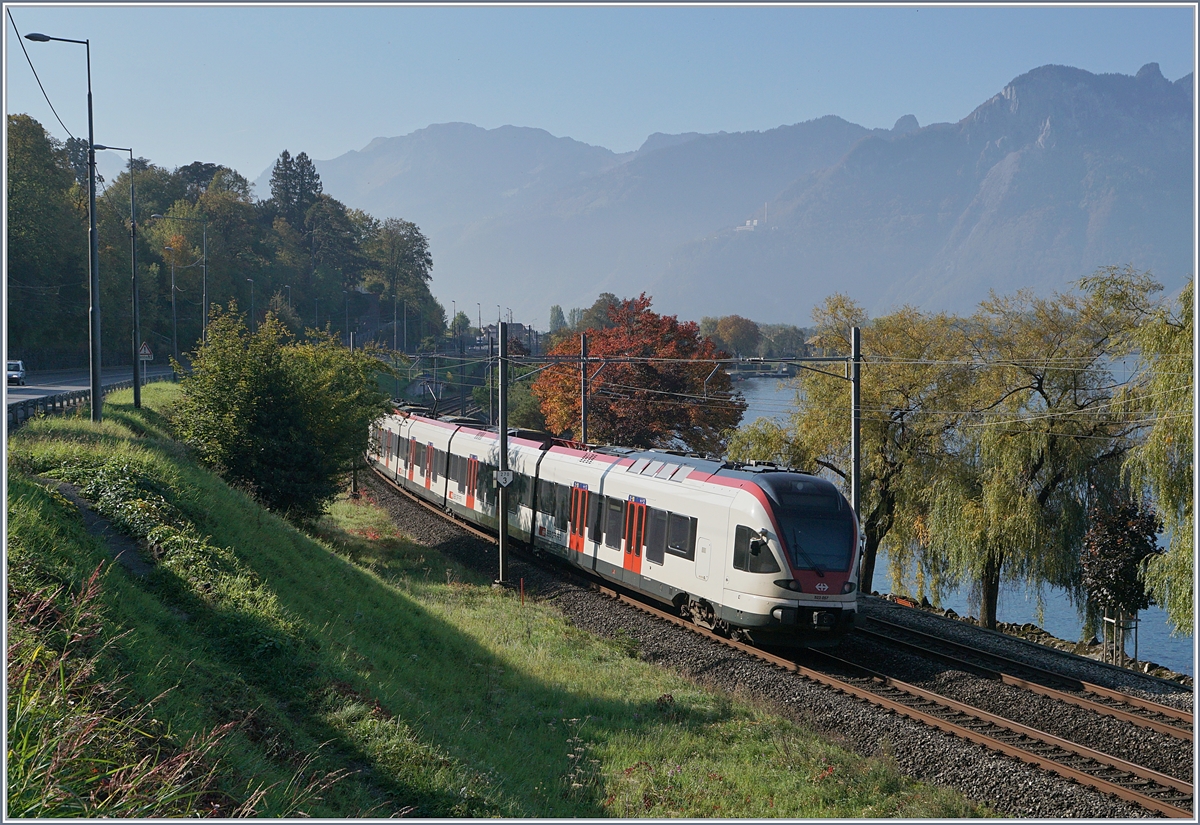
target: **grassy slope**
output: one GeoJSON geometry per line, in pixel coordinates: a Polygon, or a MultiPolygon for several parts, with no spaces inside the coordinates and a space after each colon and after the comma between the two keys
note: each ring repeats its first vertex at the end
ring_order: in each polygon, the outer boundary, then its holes
{"type": "Polygon", "coordinates": [[[637,659],[629,645],[597,639],[569,625],[551,607],[494,590],[432,549],[404,540],[370,502],[342,500],[308,536],[195,465],[169,434],[165,417],[177,388],[160,384],[143,388],[144,411],[135,412],[114,395],[100,427],[80,419],[46,419],[24,427],[10,441],[10,576],[14,581],[82,583],[104,552],[77,531],[43,536],[31,522],[47,523],[49,511],[69,527],[69,508],[28,478],[34,473],[70,479],[108,516],[139,537],[158,562],[144,581],[113,565],[104,572],[100,594],[109,635],[128,630],[104,655],[105,666],[142,701],[153,699],[153,713],[179,741],[231,721],[237,725],[212,751],[220,760],[216,784],[232,801],[265,790],[255,809],[265,815],[386,816],[408,811],[422,816],[965,816],[980,812],[951,793],[905,781],[885,760],[863,760],[794,725],[732,697],[714,694],[637,659]]]}

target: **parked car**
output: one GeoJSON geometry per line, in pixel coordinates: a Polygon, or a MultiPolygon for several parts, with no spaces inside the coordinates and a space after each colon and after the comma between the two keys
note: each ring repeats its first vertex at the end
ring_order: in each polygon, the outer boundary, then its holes
{"type": "Polygon", "coordinates": [[[25,385],[26,371],[22,361],[18,360],[9,360],[7,363],[7,384],[25,385]]]}

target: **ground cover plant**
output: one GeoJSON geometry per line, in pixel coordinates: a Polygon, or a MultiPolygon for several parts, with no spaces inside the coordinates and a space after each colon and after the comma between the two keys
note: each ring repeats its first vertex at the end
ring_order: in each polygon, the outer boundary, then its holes
{"type": "MultiPolygon", "coordinates": [[[[41,588],[66,603],[87,591],[96,617],[95,641],[78,662],[81,682],[123,685],[127,718],[138,720],[137,708],[162,724],[160,755],[146,745],[121,763],[164,764],[181,752],[197,754],[172,791],[179,801],[148,809],[161,816],[200,811],[207,803],[267,816],[778,816],[968,816],[981,812],[955,794],[906,780],[887,759],[863,759],[745,700],[714,693],[637,658],[633,640],[601,640],[571,625],[549,605],[490,588],[490,581],[401,535],[371,500],[343,498],[306,534],[203,469],[169,433],[169,412],[178,390],[154,384],[143,391],[144,410],[133,411],[126,396],[113,395],[101,426],[76,417],[35,421],[11,437],[10,448],[10,587],[41,588]],[[107,560],[104,548],[84,533],[73,508],[44,478],[67,480],[113,525],[137,539],[151,571],[143,577],[107,560]]],[[[9,627],[36,627],[10,589],[9,627]]],[[[10,755],[16,705],[9,685],[10,755]]]]}

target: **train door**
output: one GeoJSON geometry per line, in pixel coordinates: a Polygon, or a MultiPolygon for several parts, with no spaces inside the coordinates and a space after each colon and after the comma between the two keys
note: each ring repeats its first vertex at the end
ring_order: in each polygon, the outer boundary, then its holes
{"type": "Polygon", "coordinates": [[[577,482],[572,486],[569,515],[569,549],[582,553],[585,549],[585,540],[584,533],[587,521],[589,497],[589,492],[586,485],[577,482]]]}
{"type": "Polygon", "coordinates": [[[647,509],[646,500],[634,497],[627,504],[625,514],[624,537],[625,542],[624,555],[624,569],[640,575],[646,523],[647,509]]]}
{"type": "Polygon", "coordinates": [[[466,487],[466,507],[470,510],[474,510],[476,489],[478,480],[479,462],[475,455],[471,455],[468,460],[466,487]]]}
{"type": "Polygon", "coordinates": [[[417,456],[417,442],[415,438],[410,437],[409,442],[409,446],[407,460],[407,481],[412,482],[414,478],[414,468],[417,456]]]}
{"type": "Polygon", "coordinates": [[[434,464],[435,459],[434,452],[435,449],[433,443],[426,444],[425,460],[423,468],[424,476],[424,485],[427,490],[431,490],[431,480],[435,471],[434,464]]]}

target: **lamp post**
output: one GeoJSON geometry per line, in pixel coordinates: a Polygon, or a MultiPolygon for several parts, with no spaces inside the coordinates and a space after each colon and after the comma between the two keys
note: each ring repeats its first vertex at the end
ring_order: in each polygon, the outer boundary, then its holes
{"type": "Polygon", "coordinates": [[[288,292],[288,303],[289,311],[292,307],[292,298],[291,289],[290,285],[284,285],[284,287],[288,292]]]}
{"type": "Polygon", "coordinates": [[[90,417],[93,422],[101,421],[102,396],[101,383],[101,327],[98,236],[96,220],[96,183],[94,127],[90,65],[90,40],[78,40],[53,37],[39,33],[27,33],[25,38],[36,43],[54,41],[85,45],[87,61],[88,156],[89,242],[89,306],[90,417]]]}
{"type": "Polygon", "coordinates": [[[141,382],[139,374],[140,360],[139,356],[140,338],[140,320],[139,297],[136,257],[136,208],[134,178],[134,161],[132,148],[114,147],[96,144],[93,148],[97,150],[109,150],[129,152],[129,160],[131,219],[130,227],[132,280],[132,335],[134,408],[141,408],[141,382]]]}
{"type": "Polygon", "coordinates": [[[343,290],[343,294],[345,295],[345,325],[347,346],[350,347],[350,334],[348,320],[348,313],[349,291],[343,290]]]}
{"type": "Polygon", "coordinates": [[[172,312],[173,334],[172,338],[173,344],[173,356],[176,363],[178,362],[177,323],[176,307],[175,265],[175,251],[173,247],[167,246],[163,249],[172,253],[171,258],[171,296],[172,312]]]}
{"type": "Polygon", "coordinates": [[[157,213],[151,215],[151,219],[162,219],[193,222],[200,222],[202,226],[202,314],[201,337],[202,343],[207,343],[207,319],[208,313],[207,290],[207,236],[206,232],[207,224],[206,216],[199,218],[192,218],[177,216],[165,216],[157,213]]]}
{"type": "Polygon", "coordinates": [[[253,278],[248,278],[246,279],[251,285],[251,321],[252,333],[256,331],[256,327],[255,300],[254,296],[255,290],[255,283],[253,278]]]}

